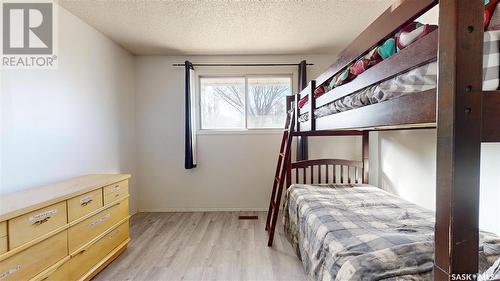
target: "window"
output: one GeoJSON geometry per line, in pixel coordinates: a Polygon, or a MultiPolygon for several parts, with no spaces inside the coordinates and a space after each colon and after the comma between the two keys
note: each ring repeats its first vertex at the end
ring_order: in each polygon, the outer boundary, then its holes
{"type": "Polygon", "coordinates": [[[216,130],[233,130],[260,129],[283,128],[286,116],[286,105],[285,96],[290,95],[292,90],[291,81],[291,77],[279,76],[249,76],[245,77],[200,77],[200,89],[201,129],[216,130]]]}

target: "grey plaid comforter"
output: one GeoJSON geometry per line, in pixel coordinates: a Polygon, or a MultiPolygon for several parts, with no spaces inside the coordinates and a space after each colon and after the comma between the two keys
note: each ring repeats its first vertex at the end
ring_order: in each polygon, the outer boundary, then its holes
{"type": "MultiPolygon", "coordinates": [[[[375,187],[366,185],[350,186],[317,186],[296,184],[290,187],[285,196],[284,219],[285,233],[297,252],[303,263],[305,271],[314,280],[432,280],[434,241],[434,213],[426,210],[375,187]]],[[[481,233],[480,265],[482,273],[496,261],[500,263],[500,240],[490,233],[481,233]]],[[[499,275],[500,265],[489,270],[499,275]]]]}
{"type": "MultiPolygon", "coordinates": [[[[343,98],[334,101],[315,110],[314,113],[317,118],[373,104],[393,99],[406,95],[436,88],[437,82],[437,62],[434,61],[399,75],[393,78],[371,86],[343,98]]],[[[483,58],[483,90],[495,90],[499,87],[500,81],[500,70],[499,66],[500,62],[500,31],[488,31],[484,33],[483,58]]],[[[299,122],[306,122],[308,119],[308,113],[300,115],[299,122]]]]}

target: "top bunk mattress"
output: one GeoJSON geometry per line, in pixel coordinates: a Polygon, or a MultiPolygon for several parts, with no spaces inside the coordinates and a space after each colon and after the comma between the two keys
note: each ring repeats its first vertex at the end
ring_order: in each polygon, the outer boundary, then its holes
{"type": "MultiPolygon", "coordinates": [[[[290,187],[285,195],[284,220],[285,234],[296,250],[303,263],[305,271],[314,280],[432,280],[434,248],[434,213],[375,187],[367,185],[351,186],[328,185],[318,186],[297,184],[290,187]]],[[[484,277],[495,274],[500,278],[500,239],[491,233],[480,232],[480,270],[484,277]]]]}
{"type": "MultiPolygon", "coordinates": [[[[314,112],[316,118],[338,113],[397,98],[406,95],[433,89],[437,87],[437,73],[438,65],[436,61],[433,61],[375,85],[371,86],[318,108],[314,112]]],[[[483,59],[483,91],[497,90],[500,85],[500,30],[484,32],[483,59]]],[[[305,122],[309,119],[308,112],[299,116],[299,122],[305,122]]]]}

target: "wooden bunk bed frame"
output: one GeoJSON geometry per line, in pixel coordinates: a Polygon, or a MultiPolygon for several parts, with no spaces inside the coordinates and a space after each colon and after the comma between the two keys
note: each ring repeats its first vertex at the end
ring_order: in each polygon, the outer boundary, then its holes
{"type": "MultiPolygon", "coordinates": [[[[368,183],[368,131],[402,129],[437,128],[437,169],[434,280],[452,280],[452,274],[470,274],[478,272],[478,257],[479,186],[481,142],[500,142],[500,91],[482,91],[483,20],[484,0],[398,0],[354,40],[339,56],[337,61],[299,93],[291,103],[295,103],[295,129],[293,135],[302,136],[363,135],[363,158],[361,162],[351,161],[341,163],[336,160],[308,160],[291,163],[289,155],[285,161],[287,168],[286,187],[294,180],[300,183],[299,170],[310,169],[312,175],[314,167],[321,170],[322,165],[328,171],[330,165],[343,165],[362,169],[362,183],[368,183]],[[438,63],[438,83],[436,89],[411,94],[387,101],[318,118],[314,117],[313,110],[367,87],[394,77],[436,59],[438,63]],[[401,27],[414,20],[436,5],[439,5],[439,28],[386,60],[372,67],[348,83],[333,89],[318,98],[313,97],[315,88],[343,70],[374,47],[381,43],[401,27]],[[298,123],[298,116],[309,112],[308,122],[298,123]],[[299,110],[298,101],[308,95],[308,103],[299,110]]],[[[319,175],[319,183],[330,180],[319,175]]],[[[488,5],[496,5],[498,0],[488,5]]],[[[307,182],[304,175],[302,182],[307,182]]]]}

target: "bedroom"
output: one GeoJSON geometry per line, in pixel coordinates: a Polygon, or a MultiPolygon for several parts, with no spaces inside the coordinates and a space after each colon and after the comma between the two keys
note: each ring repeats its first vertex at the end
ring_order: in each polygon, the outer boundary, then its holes
{"type": "MultiPolygon", "coordinates": [[[[300,259],[282,225],[283,215],[279,215],[273,247],[269,247],[265,226],[286,115],[285,95],[309,96],[300,110],[299,130],[306,136],[291,145],[292,159],[343,159],[367,162],[369,169],[357,170],[355,178],[361,182],[366,171],[367,182],[427,210],[446,215],[444,205],[451,204],[458,220],[436,226],[436,231],[456,228],[458,233],[447,237],[471,252],[471,232],[459,232],[465,228],[500,234],[499,212],[500,155],[498,114],[482,119],[490,125],[468,127],[466,136],[442,136],[435,127],[436,113],[450,112],[427,106],[424,100],[392,107],[396,120],[403,111],[408,121],[415,107],[425,112],[426,119],[397,124],[425,124],[419,129],[400,126],[403,130],[387,130],[394,120],[373,124],[381,116],[379,111],[364,111],[416,97],[419,93],[411,94],[339,113],[308,118],[309,107],[320,108],[331,96],[349,94],[374,85],[394,84],[390,78],[435,60],[436,54],[454,53],[458,62],[437,63],[448,74],[456,71],[461,79],[435,79],[424,98],[436,100],[436,83],[447,82],[476,94],[478,65],[463,60],[477,60],[479,36],[465,40],[462,33],[477,35],[486,10],[491,19],[484,34],[494,35],[496,1],[483,5],[447,0],[425,13],[437,0],[322,1],[58,1],[52,5],[53,51],[56,65],[31,65],[3,66],[1,75],[0,202],[0,280],[60,279],[132,280],[315,280],[320,276],[308,269],[305,253],[300,259]],[[466,26],[439,38],[438,32],[431,31],[385,61],[375,64],[357,77],[328,89],[321,96],[301,90],[315,80],[318,89],[335,75],[331,66],[340,65],[341,71],[414,20],[431,25],[466,26]],[[210,107],[202,101],[211,95],[215,84],[230,85],[248,102],[259,85],[279,85],[281,98],[273,108],[274,114],[263,123],[252,122],[248,104],[237,108],[226,99],[225,118],[213,118],[207,123],[210,107]],[[470,192],[456,193],[437,188],[451,176],[459,178],[460,174],[449,172],[454,165],[470,181],[470,192]],[[47,257],[25,255],[55,239],[69,243],[47,257]],[[114,234],[121,226],[125,234],[114,247],[99,244],[103,237],[114,234]],[[447,142],[468,147],[480,147],[474,153],[463,155],[460,150],[443,152],[447,142]],[[188,71],[194,86],[187,93],[185,61],[194,63],[194,72],[188,71]],[[312,123],[318,132],[355,132],[346,136],[313,136],[312,123]],[[24,221],[35,229],[20,235],[16,230],[24,221]],[[81,238],[79,226],[87,224],[96,228],[81,238]],[[88,179],[66,180],[88,174],[112,174],[88,179]],[[348,118],[348,125],[339,116],[354,116],[356,110],[369,118],[348,118]],[[437,40],[444,40],[454,35],[458,38],[446,41],[448,48],[437,48],[437,40]],[[73,198],[84,213],[71,214],[73,198]],[[369,129],[369,140],[358,133],[361,127],[369,129]],[[448,172],[438,169],[440,161],[447,161],[448,172]],[[489,137],[486,141],[468,139],[479,134],[489,137]],[[186,169],[190,154],[197,165],[186,169]],[[99,256],[85,263],[81,256],[99,256]],[[192,106],[186,107],[186,96],[192,97],[192,106]],[[432,48],[420,49],[418,44],[429,44],[432,48]],[[110,210],[121,212],[116,220],[110,210]],[[440,151],[453,159],[438,157],[440,151]],[[453,193],[455,201],[445,197],[453,193]],[[380,15],[384,23],[376,24],[380,15]],[[129,211],[118,208],[129,205],[129,211]]],[[[451,251],[441,251],[440,268],[449,273],[434,279],[441,280],[451,279],[453,274],[483,273],[476,259],[464,264],[457,261],[451,251]]],[[[497,112],[496,86],[486,89],[482,104],[497,112]]],[[[22,36],[7,36],[5,15],[1,37],[21,41],[22,36]]],[[[493,53],[491,70],[498,72],[498,58],[493,53]]],[[[424,273],[433,272],[432,262],[425,265],[424,273]]],[[[23,18],[13,7],[10,18],[23,18]]],[[[446,188],[464,188],[458,181],[446,188]]],[[[8,31],[13,34],[20,29],[12,25],[8,31]]],[[[2,10],[6,11],[9,1],[2,1],[2,10]]],[[[4,48],[1,59],[11,56],[4,48]]],[[[43,37],[39,31],[29,31],[37,37],[43,37]]],[[[481,112],[466,107],[470,114],[481,112]]],[[[329,170],[329,180],[333,180],[333,170],[329,170]]]]}

